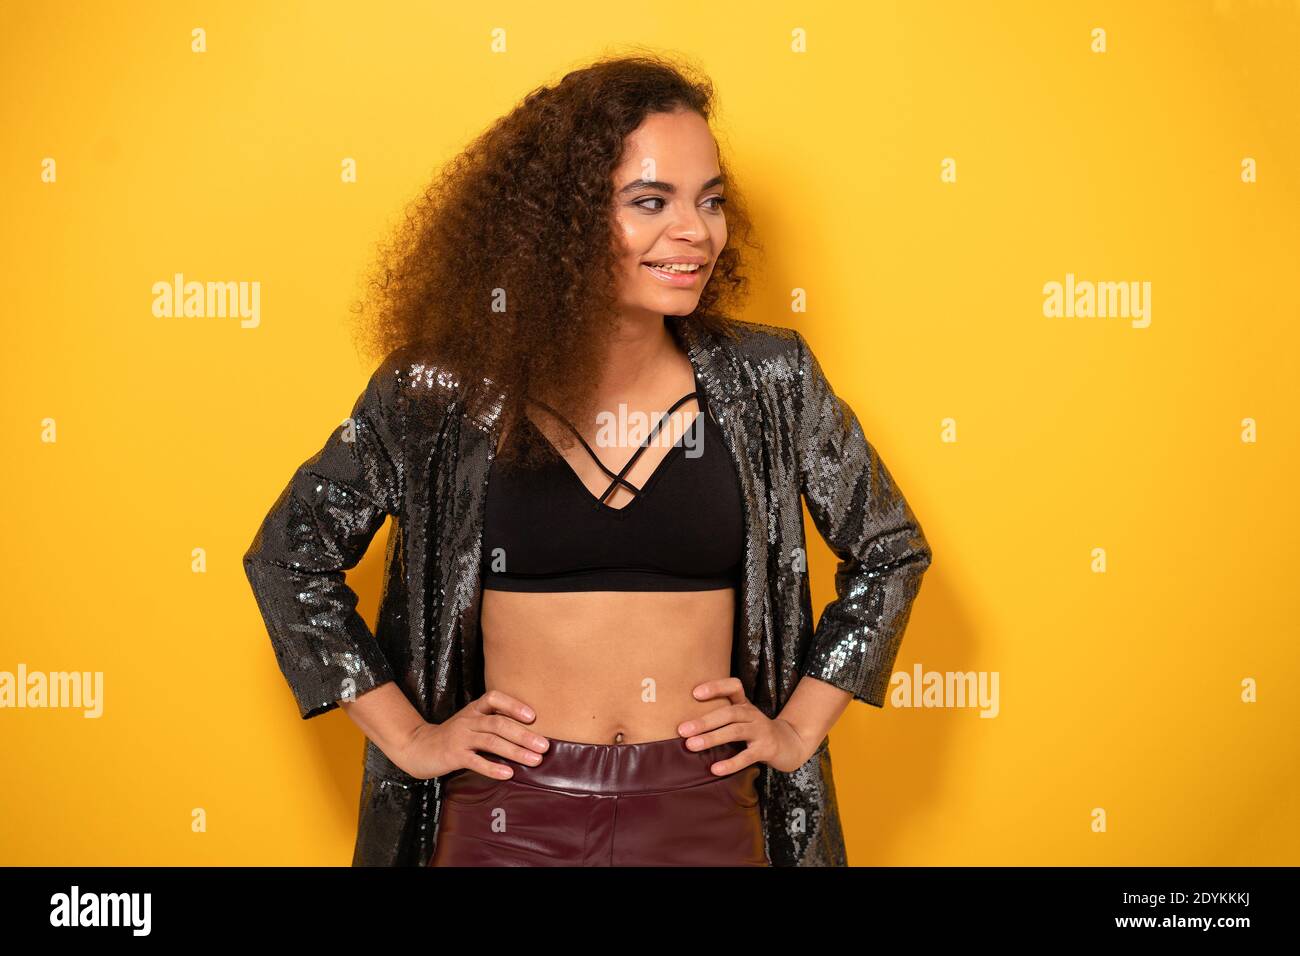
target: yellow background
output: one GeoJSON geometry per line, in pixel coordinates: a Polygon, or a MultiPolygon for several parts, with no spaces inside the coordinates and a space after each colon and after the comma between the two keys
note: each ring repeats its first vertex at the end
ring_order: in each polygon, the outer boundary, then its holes
{"type": "MultiPolygon", "coordinates": [[[[94,721],[68,710],[1,710],[0,864],[349,864],[354,840],[363,737],[342,711],[302,722],[278,670],[239,560],[274,495],[347,414],[373,366],[352,348],[348,311],[376,246],[439,165],[532,88],[629,43],[692,55],[718,84],[722,141],[751,197],[769,257],[745,318],[801,328],[914,506],[935,551],[896,668],[999,673],[999,713],[852,705],[832,733],[835,777],[852,864],[1300,864],[1297,800],[1296,371],[1300,237],[1300,3],[704,3],[666,16],[640,5],[261,3],[8,4],[0,15],[3,200],[5,603],[0,669],[104,671],[105,715],[94,721]],[[155,319],[151,286],[179,271],[191,279],[260,281],[262,325],[244,330],[232,319],[155,319]],[[1152,323],[1043,317],[1042,285],[1071,273],[1085,280],[1152,282],[1152,323]],[[343,157],[358,160],[359,183],[339,182],[343,157]],[[1242,418],[1258,421],[1258,443],[1240,441],[1242,418]],[[1258,160],[1258,183],[1240,181],[1245,156],[1258,160]],[[207,53],[190,52],[192,28],[207,30],[207,53]],[[944,157],[957,160],[957,183],[939,181],[944,157]],[[1107,30],[1107,53],[1090,51],[1092,28],[1107,30]],[[793,288],[807,290],[808,312],[790,312],[793,288]],[[57,420],[58,443],[39,440],[44,418],[57,420]],[[57,160],[57,184],[40,182],[44,158],[57,160]],[[793,29],[807,30],[807,53],[790,52],[793,29]],[[1107,549],[1107,573],[1090,570],[1095,547],[1107,549]],[[190,570],[193,548],[206,549],[206,574],[190,570]],[[507,53],[489,51],[496,27],[506,30],[507,53]],[[207,812],[207,832],[191,832],[194,808],[207,812]],[[1258,702],[1242,702],[1246,678],[1258,682],[1258,702]],[[1093,808],[1105,809],[1107,831],[1092,831],[1093,808]]],[[[386,529],[350,579],[373,626],[386,529]]],[[[810,524],[815,612],[831,598],[833,562],[810,524]]]]}

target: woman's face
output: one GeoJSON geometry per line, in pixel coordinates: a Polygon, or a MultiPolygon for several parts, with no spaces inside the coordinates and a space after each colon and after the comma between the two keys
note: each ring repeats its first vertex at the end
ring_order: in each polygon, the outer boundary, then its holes
{"type": "Polygon", "coordinates": [[[717,146],[706,121],[696,112],[688,111],[652,114],[627,139],[623,161],[614,174],[615,214],[625,245],[620,258],[620,303],[625,315],[686,315],[694,310],[728,236],[717,146]],[[675,267],[655,269],[649,263],[678,262],[675,267]]]}

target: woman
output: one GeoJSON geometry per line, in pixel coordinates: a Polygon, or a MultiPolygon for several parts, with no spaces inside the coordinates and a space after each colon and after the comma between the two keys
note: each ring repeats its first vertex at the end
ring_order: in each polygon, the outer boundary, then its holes
{"type": "Polygon", "coordinates": [[[880,706],[930,549],[912,512],[798,332],[725,317],[743,291],[749,220],[710,131],[711,88],[657,57],[632,57],[600,62],[530,96],[464,154],[414,209],[376,283],[382,309],[368,331],[384,358],[345,424],[298,470],[263,522],[243,564],[304,719],[342,705],[369,738],[355,864],[508,865],[844,865],[826,734],[852,698],[880,706]],[[370,634],[344,579],[388,514],[395,520],[377,629],[370,634]],[[840,562],[836,597],[812,632],[800,496],[840,562]]]}

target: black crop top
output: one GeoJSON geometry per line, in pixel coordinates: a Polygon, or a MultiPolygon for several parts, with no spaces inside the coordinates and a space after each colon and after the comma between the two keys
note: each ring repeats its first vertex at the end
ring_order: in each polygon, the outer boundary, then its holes
{"type": "MultiPolygon", "coordinates": [[[[744,524],[739,479],[720,430],[708,411],[697,379],[696,390],[676,401],[617,474],[606,467],[569,421],[562,419],[612,482],[598,499],[559,453],[539,469],[520,469],[493,461],[485,505],[481,568],[483,589],[538,592],[579,591],[695,591],[739,587],[744,544],[744,524]],[[674,411],[690,398],[699,400],[699,412],[640,489],[625,477],[674,411]],[[620,508],[605,503],[620,483],[636,496],[620,508]]],[[[547,440],[525,414],[520,424],[547,440]]]]}

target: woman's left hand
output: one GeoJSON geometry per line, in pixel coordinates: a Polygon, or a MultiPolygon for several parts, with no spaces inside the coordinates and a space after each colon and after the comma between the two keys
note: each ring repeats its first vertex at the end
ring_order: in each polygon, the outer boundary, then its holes
{"type": "Polygon", "coordinates": [[[710,770],[721,776],[732,773],[760,760],[783,773],[796,770],[806,762],[805,745],[795,728],[785,719],[768,717],[746,698],[742,684],[736,676],[703,683],[693,689],[696,700],[726,698],[727,704],[679,725],[678,733],[687,739],[687,748],[697,751],[731,741],[743,740],[748,743],[745,750],[731,758],[713,763],[710,770]]]}

